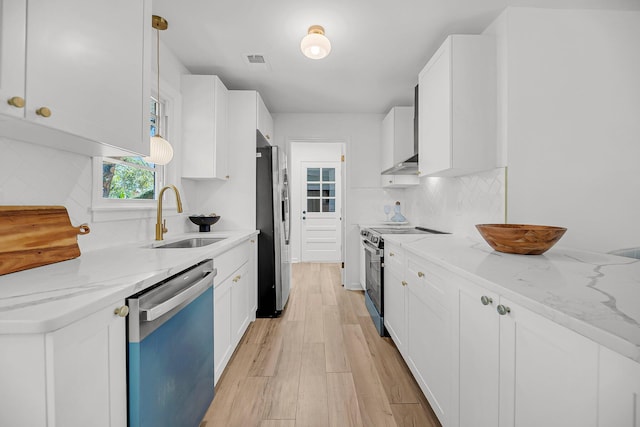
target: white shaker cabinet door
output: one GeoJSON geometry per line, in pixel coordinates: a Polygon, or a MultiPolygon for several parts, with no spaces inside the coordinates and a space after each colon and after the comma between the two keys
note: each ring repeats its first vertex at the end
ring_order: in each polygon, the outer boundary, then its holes
{"type": "Polygon", "coordinates": [[[181,89],[183,113],[182,117],[183,145],[183,177],[194,179],[218,179],[229,180],[228,160],[229,140],[228,123],[229,97],[228,90],[216,75],[183,75],[181,81],[181,89]]]}
{"type": "Polygon", "coordinates": [[[26,0],[0,0],[0,114],[5,114],[17,117],[24,117],[25,79],[25,54],[26,32],[26,0]]]}
{"type": "Polygon", "coordinates": [[[599,397],[599,406],[598,411],[600,427],[614,426],[627,427],[640,427],[640,364],[608,349],[600,347],[599,397]]]}
{"type": "Polygon", "coordinates": [[[249,288],[251,284],[249,263],[245,263],[242,267],[232,274],[231,281],[231,334],[232,344],[234,348],[242,337],[250,322],[250,315],[248,311],[248,301],[250,301],[251,296],[249,288]]]}
{"type": "Polygon", "coordinates": [[[111,0],[107,1],[67,0],[54,1],[42,0],[29,0],[27,14],[26,83],[26,117],[29,121],[105,144],[126,149],[136,153],[149,154],[149,90],[148,83],[149,63],[148,52],[151,30],[149,2],[145,0],[111,0]],[[51,111],[48,118],[39,113],[44,107],[51,111]]]}
{"type": "Polygon", "coordinates": [[[458,289],[459,317],[459,427],[494,427],[498,426],[499,378],[499,316],[495,309],[499,302],[499,296],[474,285],[468,283],[458,289]]]}
{"type": "Polygon", "coordinates": [[[124,302],[110,306],[66,327],[46,335],[47,394],[48,407],[51,402],[48,425],[71,427],[121,427],[127,424],[126,355],[126,331],[125,318],[114,313],[115,307],[124,306],[124,302]]]}
{"type": "Polygon", "coordinates": [[[598,344],[564,327],[503,298],[499,304],[508,312],[500,316],[500,427],[565,427],[569,426],[596,427],[597,423],[598,365],[598,344]]]}
{"type": "Polygon", "coordinates": [[[214,378],[214,382],[217,383],[232,354],[233,350],[231,335],[231,290],[232,282],[230,277],[218,285],[214,288],[214,378]]]}

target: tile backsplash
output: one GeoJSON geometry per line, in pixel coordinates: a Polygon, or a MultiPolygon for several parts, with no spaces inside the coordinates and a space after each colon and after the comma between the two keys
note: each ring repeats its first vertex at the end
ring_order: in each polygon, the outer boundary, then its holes
{"type": "Polygon", "coordinates": [[[478,233],[474,224],[485,223],[503,223],[505,219],[505,167],[488,171],[459,177],[430,177],[422,178],[419,186],[407,190],[405,197],[407,201],[407,216],[411,218],[413,223],[431,228],[452,232],[460,235],[478,237],[478,233]]]}

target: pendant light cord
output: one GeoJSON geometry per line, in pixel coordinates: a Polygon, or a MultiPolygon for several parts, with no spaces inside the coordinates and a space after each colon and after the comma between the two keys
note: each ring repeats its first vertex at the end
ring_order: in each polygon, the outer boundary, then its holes
{"type": "Polygon", "coordinates": [[[161,137],[160,129],[161,131],[160,123],[162,120],[161,112],[160,89],[160,45],[159,47],[160,38],[159,34],[160,30],[156,27],[157,39],[157,47],[156,45],[157,50],[156,54],[157,64],[157,121],[156,125],[157,131],[155,136],[161,137]]]}

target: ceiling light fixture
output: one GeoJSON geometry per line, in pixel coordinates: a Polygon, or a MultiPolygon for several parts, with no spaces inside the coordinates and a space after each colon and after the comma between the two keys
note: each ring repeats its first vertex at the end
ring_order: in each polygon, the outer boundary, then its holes
{"type": "Polygon", "coordinates": [[[300,47],[304,55],[312,59],[321,59],[327,56],[331,50],[331,44],[328,38],[324,34],[324,28],[319,25],[311,25],[308,30],[308,34],[302,39],[300,47]]]}
{"type": "Polygon", "coordinates": [[[171,161],[173,157],[173,149],[170,143],[160,135],[160,125],[162,120],[160,96],[160,39],[159,35],[161,30],[166,30],[168,27],[168,21],[161,17],[153,14],[152,19],[152,25],[157,33],[157,50],[156,54],[157,64],[157,94],[158,104],[156,130],[150,141],[150,156],[145,158],[146,161],[160,165],[165,165],[171,161]]]}

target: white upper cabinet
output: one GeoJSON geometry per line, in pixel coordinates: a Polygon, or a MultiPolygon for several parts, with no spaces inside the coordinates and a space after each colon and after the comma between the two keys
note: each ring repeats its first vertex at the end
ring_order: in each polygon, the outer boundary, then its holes
{"type": "Polygon", "coordinates": [[[149,150],[148,117],[149,89],[148,85],[150,26],[150,3],[146,0],[82,1],[64,0],[53,2],[44,0],[6,1],[2,3],[2,42],[0,56],[1,93],[4,98],[0,112],[20,119],[4,122],[0,129],[0,135],[84,154],[127,154],[122,150],[147,155],[149,150]],[[8,105],[7,101],[15,97],[24,98],[24,107],[8,105]]]}
{"type": "Polygon", "coordinates": [[[383,120],[382,125],[382,140],[381,163],[381,171],[391,168],[395,164],[406,160],[414,155],[414,142],[413,125],[414,107],[396,106],[391,109],[383,120]]]}
{"type": "Polygon", "coordinates": [[[269,143],[273,145],[273,134],[274,124],[273,119],[259,93],[257,93],[257,128],[262,134],[269,143]]]}
{"type": "Polygon", "coordinates": [[[24,118],[25,76],[26,8],[26,0],[21,1],[15,0],[0,0],[0,114],[24,118]]]}
{"type": "Polygon", "coordinates": [[[229,97],[228,90],[217,76],[211,75],[183,75],[181,82],[181,87],[183,111],[182,117],[183,137],[182,141],[183,149],[183,177],[195,179],[220,179],[225,180],[229,179],[228,162],[228,108],[229,97]]]}
{"type": "Polygon", "coordinates": [[[448,37],[423,69],[419,75],[419,176],[457,176],[494,168],[496,163],[497,114],[495,40],[489,36],[471,35],[453,35],[448,37]]]}

